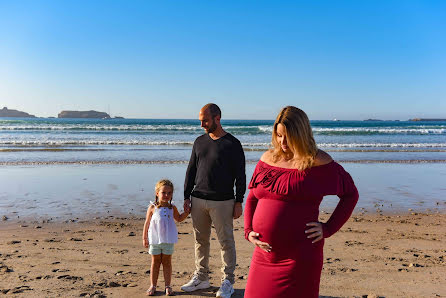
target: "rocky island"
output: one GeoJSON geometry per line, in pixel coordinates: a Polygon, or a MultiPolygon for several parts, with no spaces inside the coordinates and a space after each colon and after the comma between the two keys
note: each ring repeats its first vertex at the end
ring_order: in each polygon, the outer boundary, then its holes
{"type": "Polygon", "coordinates": [[[2,107],[4,108],[0,110],[0,117],[13,117],[32,118],[36,118],[36,116],[28,114],[28,113],[12,109],[8,109],[7,107],[2,107]]]}
{"type": "Polygon", "coordinates": [[[62,111],[58,114],[58,118],[84,118],[103,119],[111,119],[110,115],[104,112],[100,112],[92,110],[88,111],[62,111]]]}
{"type": "Polygon", "coordinates": [[[412,118],[414,119],[409,119],[409,121],[446,121],[446,119],[436,118],[412,118]]]}

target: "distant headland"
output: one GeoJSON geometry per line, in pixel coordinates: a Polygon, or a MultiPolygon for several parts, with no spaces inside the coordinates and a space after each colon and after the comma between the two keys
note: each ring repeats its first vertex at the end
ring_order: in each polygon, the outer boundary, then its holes
{"type": "Polygon", "coordinates": [[[414,119],[409,119],[409,121],[446,121],[446,119],[442,118],[444,119],[438,118],[412,118],[414,119]]]}
{"type": "Polygon", "coordinates": [[[111,119],[110,115],[104,112],[100,112],[92,110],[88,111],[62,111],[58,114],[58,118],[85,118],[104,119],[111,119]]]}
{"type": "MultiPolygon", "coordinates": [[[[62,111],[58,114],[58,118],[82,118],[101,119],[126,119],[120,116],[116,116],[112,118],[108,113],[91,110],[89,111],[62,111]]],[[[38,118],[34,115],[28,114],[28,113],[12,109],[8,109],[7,107],[3,107],[3,109],[0,109],[0,117],[5,117],[28,118],[38,118]]],[[[51,116],[50,118],[56,118],[51,116]]]]}
{"type": "Polygon", "coordinates": [[[29,114],[28,113],[12,109],[8,109],[7,107],[2,107],[4,108],[0,110],[0,117],[13,117],[32,118],[36,118],[36,116],[29,114]]]}

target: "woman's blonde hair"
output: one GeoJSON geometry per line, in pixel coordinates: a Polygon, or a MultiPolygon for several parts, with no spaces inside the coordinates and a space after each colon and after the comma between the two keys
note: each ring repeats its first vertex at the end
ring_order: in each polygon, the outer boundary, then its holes
{"type": "Polygon", "coordinates": [[[292,153],[292,157],[294,164],[300,171],[311,167],[318,150],[314,139],[310,123],[308,117],[305,112],[298,108],[293,106],[286,106],[281,110],[276,119],[273,127],[272,138],[272,146],[271,150],[273,163],[281,159],[288,157],[286,153],[282,151],[281,147],[277,140],[277,128],[278,124],[282,124],[286,130],[287,145],[292,153]]]}
{"type": "MultiPolygon", "coordinates": [[[[155,205],[158,207],[160,204],[159,200],[157,195],[161,188],[165,186],[171,187],[172,188],[172,192],[174,191],[174,187],[172,182],[170,180],[166,179],[161,179],[163,180],[158,181],[155,186],[155,205]]],[[[172,208],[172,198],[169,202],[170,205],[169,208],[172,208]]],[[[173,199],[173,196],[172,197],[173,199]]]]}

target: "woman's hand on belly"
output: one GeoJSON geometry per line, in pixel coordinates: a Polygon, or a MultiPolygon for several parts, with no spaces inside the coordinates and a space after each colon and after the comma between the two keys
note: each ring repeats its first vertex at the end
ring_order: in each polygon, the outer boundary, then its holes
{"type": "Polygon", "coordinates": [[[322,224],[319,222],[311,222],[306,224],[307,225],[305,226],[312,227],[304,231],[306,232],[304,233],[309,234],[307,237],[308,238],[315,238],[312,240],[312,244],[313,243],[317,242],[323,239],[323,233],[322,224]]]}
{"type": "Polygon", "coordinates": [[[248,236],[248,240],[258,247],[266,252],[271,252],[272,248],[269,243],[263,242],[258,239],[260,235],[257,232],[251,231],[248,236]]]}

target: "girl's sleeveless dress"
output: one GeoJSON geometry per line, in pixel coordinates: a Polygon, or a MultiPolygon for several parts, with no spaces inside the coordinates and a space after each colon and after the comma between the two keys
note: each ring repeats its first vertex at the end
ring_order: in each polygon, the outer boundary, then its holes
{"type": "Polygon", "coordinates": [[[155,207],[150,223],[148,233],[149,244],[174,243],[178,243],[178,234],[176,225],[173,216],[173,208],[163,207],[155,207]]]}
{"type": "Polygon", "coordinates": [[[259,160],[249,185],[250,192],[247,198],[245,209],[245,238],[247,239],[249,232],[254,231],[260,234],[259,240],[269,243],[273,249],[269,254],[255,246],[244,296],[249,298],[258,297],[318,297],[320,277],[323,263],[323,239],[313,244],[312,239],[308,239],[304,231],[309,228],[305,225],[310,222],[318,222],[319,206],[324,196],[329,195],[337,195],[340,200],[335,210],[328,221],[323,224],[323,230],[324,238],[329,237],[341,228],[351,215],[358,199],[358,192],[350,175],[337,163],[333,161],[324,165],[310,168],[303,171],[272,166],[259,160]]]}

